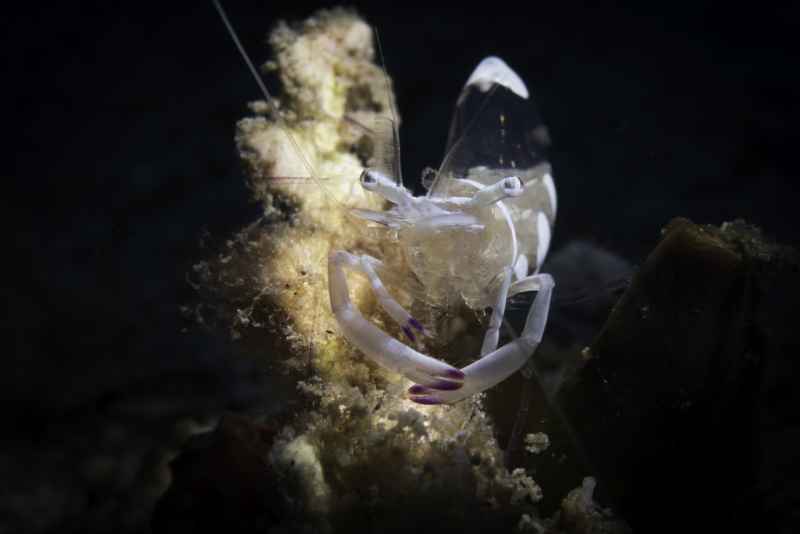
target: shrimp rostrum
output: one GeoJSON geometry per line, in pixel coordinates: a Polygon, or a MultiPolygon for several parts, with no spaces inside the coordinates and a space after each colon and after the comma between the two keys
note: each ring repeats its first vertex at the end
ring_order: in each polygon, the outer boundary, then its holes
{"type": "Polygon", "coordinates": [[[383,197],[392,207],[384,212],[353,210],[357,216],[392,228],[411,268],[430,302],[451,302],[453,297],[460,298],[472,309],[493,309],[478,360],[460,370],[421,352],[389,335],[364,318],[349,298],[345,269],[357,270],[366,275],[382,309],[399,324],[410,341],[425,333],[423,326],[392,298],[378,275],[380,260],[338,249],[329,254],[329,288],[331,307],[345,337],[375,362],[416,382],[408,391],[411,401],[423,404],[453,403],[494,386],[521,368],[536,350],[545,329],[554,282],[550,275],[538,272],[548,250],[556,209],[555,189],[546,156],[548,136],[522,79],[498,57],[489,57],[480,62],[467,81],[459,97],[449,135],[447,156],[424,196],[414,197],[396,178],[376,169],[366,168],[360,176],[361,187],[383,197]],[[537,291],[520,336],[498,347],[507,298],[524,291],[537,291]]]}

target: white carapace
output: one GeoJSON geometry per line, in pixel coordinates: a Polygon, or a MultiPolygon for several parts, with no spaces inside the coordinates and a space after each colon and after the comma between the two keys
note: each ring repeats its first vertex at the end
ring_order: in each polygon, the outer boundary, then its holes
{"type": "Polygon", "coordinates": [[[366,169],[361,176],[361,187],[385,198],[393,206],[384,212],[353,210],[358,216],[394,229],[411,269],[423,286],[424,298],[432,305],[447,305],[461,298],[471,309],[493,308],[478,360],[460,370],[420,352],[384,332],[362,316],[349,297],[345,269],[354,269],[366,274],[382,308],[398,323],[411,341],[425,330],[388,292],[377,274],[383,266],[378,259],[337,249],[329,254],[329,287],[331,306],[345,337],[377,363],[416,382],[408,391],[411,400],[424,404],[452,403],[493,386],[520,369],[536,350],[545,329],[554,282],[551,276],[538,272],[548,251],[556,210],[556,193],[546,156],[549,138],[523,80],[498,57],[488,57],[478,64],[459,96],[449,135],[447,154],[426,195],[416,198],[394,177],[377,169],[366,169]],[[538,291],[520,336],[498,349],[499,333],[508,297],[523,291],[538,291]]]}

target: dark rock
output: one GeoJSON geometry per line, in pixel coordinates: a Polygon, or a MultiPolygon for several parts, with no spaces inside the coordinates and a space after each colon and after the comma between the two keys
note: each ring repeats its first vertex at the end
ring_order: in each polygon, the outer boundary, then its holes
{"type": "Polygon", "coordinates": [[[664,229],[664,236],[634,278],[592,346],[587,363],[575,383],[561,391],[558,401],[587,451],[592,468],[599,477],[598,490],[635,529],[644,532],[684,532],[689,521],[692,530],[724,531],[731,528],[763,532],[792,521],[792,502],[796,503],[798,464],[791,443],[797,444],[799,402],[796,389],[791,384],[798,347],[795,306],[800,296],[797,255],[789,249],[765,243],[757,230],[742,223],[725,224],[721,229],[696,225],[684,219],[675,219],[664,229]]]}
{"type": "Polygon", "coordinates": [[[154,532],[265,532],[280,519],[282,498],[268,459],[275,432],[273,428],[254,422],[243,416],[231,414],[224,416],[215,432],[198,439],[171,465],[173,472],[173,484],[158,504],[153,515],[152,526],[154,532]]]}

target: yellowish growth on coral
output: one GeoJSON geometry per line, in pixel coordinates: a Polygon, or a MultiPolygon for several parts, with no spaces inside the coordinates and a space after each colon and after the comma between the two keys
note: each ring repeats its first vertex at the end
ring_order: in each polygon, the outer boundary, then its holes
{"type": "MultiPolygon", "coordinates": [[[[382,207],[380,199],[363,191],[357,181],[363,165],[350,149],[365,133],[355,123],[368,127],[374,124],[378,113],[389,118],[394,101],[382,70],[373,63],[374,53],[371,28],[348,10],[320,11],[295,30],[283,22],[271,33],[270,41],[277,58],[268,64],[276,71],[284,87],[283,121],[277,121],[272,117],[244,118],[238,125],[237,143],[245,161],[249,166],[256,195],[267,201],[265,193],[281,193],[302,199],[305,220],[336,232],[347,216],[345,211],[337,208],[357,206],[374,209],[382,207]],[[302,152],[300,156],[284,130],[288,130],[302,152]],[[316,175],[312,180],[302,158],[306,160],[316,175]]],[[[255,109],[270,109],[263,103],[255,109]]]]}
{"type": "MultiPolygon", "coordinates": [[[[272,33],[270,41],[277,54],[273,64],[284,86],[285,105],[279,120],[274,114],[243,119],[238,123],[237,144],[250,172],[250,183],[256,197],[264,203],[265,216],[281,217],[283,205],[291,205],[298,210],[290,224],[275,224],[262,238],[264,251],[262,265],[264,283],[278,307],[286,313],[299,336],[317,352],[326,338],[322,333],[336,330],[336,324],[327,304],[327,255],[332,248],[380,250],[380,243],[358,228],[363,226],[348,212],[348,208],[382,209],[382,199],[361,189],[358,179],[363,165],[352,149],[360,134],[354,136],[352,124],[345,119],[345,113],[358,112],[365,121],[377,112],[358,108],[359,102],[348,96],[358,88],[371,88],[370,98],[360,104],[388,108],[390,102],[382,72],[372,61],[373,54],[371,29],[362,20],[344,10],[322,11],[295,30],[282,23],[272,33]]],[[[351,276],[352,295],[356,304],[368,306],[369,295],[366,280],[351,276]]],[[[254,109],[269,109],[264,103],[254,109]]]]}

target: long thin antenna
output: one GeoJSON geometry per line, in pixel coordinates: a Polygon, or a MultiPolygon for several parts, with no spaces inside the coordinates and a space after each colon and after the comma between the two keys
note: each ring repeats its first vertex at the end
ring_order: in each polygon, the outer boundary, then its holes
{"type": "Polygon", "coordinates": [[[211,0],[221,18],[236,46],[255,79],[267,102],[273,109],[277,124],[286,135],[309,174],[311,178],[317,182],[322,187],[320,180],[309,160],[305,157],[304,153],[299,144],[291,133],[264,82],[243,46],[237,34],[229,20],[226,13],[218,0],[211,0]]]}
{"type": "Polygon", "coordinates": [[[401,148],[397,116],[395,108],[395,99],[391,90],[391,86],[388,74],[386,68],[386,64],[382,48],[380,37],[377,28],[373,27],[372,29],[375,36],[382,68],[383,75],[386,88],[386,93],[390,100],[389,103],[393,127],[393,140],[396,152],[396,166],[397,178],[400,182],[400,185],[403,185],[402,169],[401,148]]]}

